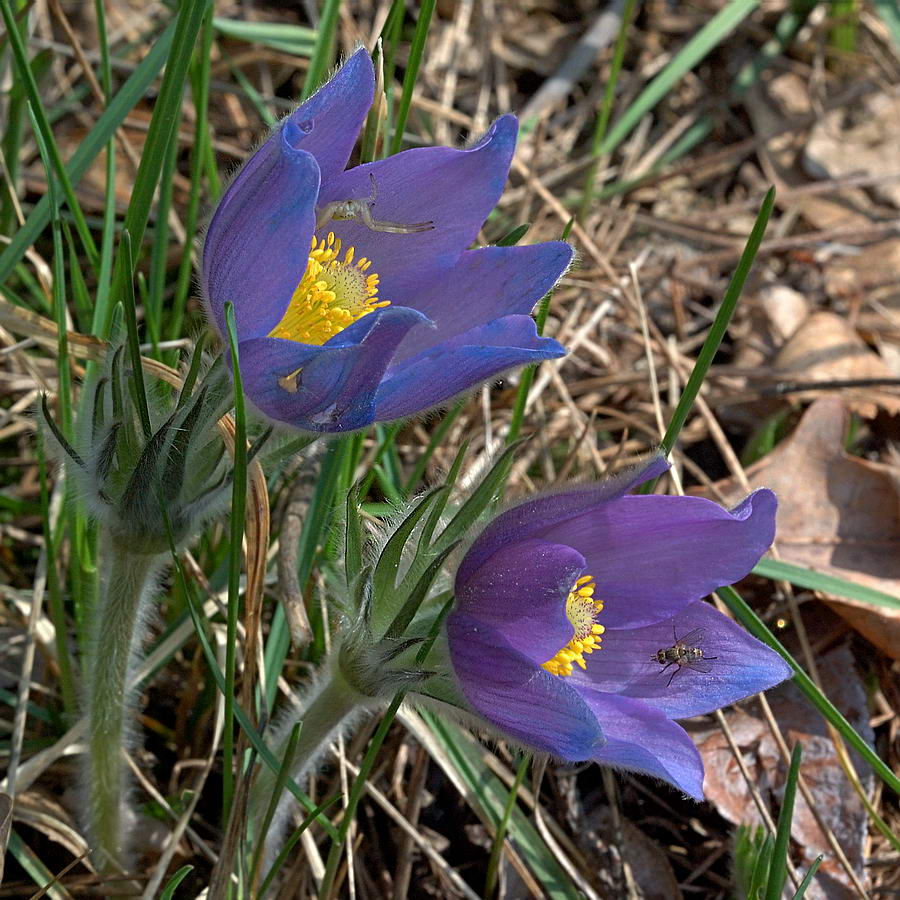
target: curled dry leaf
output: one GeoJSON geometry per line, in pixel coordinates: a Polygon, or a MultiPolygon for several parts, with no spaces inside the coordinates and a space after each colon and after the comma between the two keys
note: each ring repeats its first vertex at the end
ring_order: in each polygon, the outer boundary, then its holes
{"type": "MultiPolygon", "coordinates": [[[[804,747],[801,774],[810,789],[820,815],[833,832],[858,877],[865,883],[864,847],[867,830],[867,816],[863,803],[850,785],[842,769],[823,721],[794,685],[788,682],[767,693],[772,710],[789,743],[800,741],[804,747]]],[[[757,824],[761,821],[747,785],[721,730],[710,729],[695,735],[706,769],[704,789],[707,797],[724,817],[735,824],[757,824]]],[[[751,705],[727,713],[727,720],[753,781],[767,804],[782,797],[787,770],[776,743],[764,720],[751,705]]],[[[825,857],[814,884],[807,896],[811,900],[848,900],[856,896],[847,877],[801,793],[797,793],[791,834],[801,851],[796,865],[804,872],[820,853],[825,857]]],[[[872,740],[864,685],[855,670],[853,655],[845,644],[820,657],[818,664],[826,694],[867,741],[872,740]]],[[[871,797],[875,780],[864,762],[854,754],[850,754],[865,791],[871,797]]]]}
{"type": "MultiPolygon", "coordinates": [[[[839,396],[826,396],[817,400],[805,413],[793,433],[747,473],[752,487],[767,486],[778,495],[776,546],[781,559],[893,595],[900,600],[900,469],[845,454],[843,447],[849,413],[839,396]]],[[[825,601],[860,633],[891,658],[900,660],[900,609],[873,605],[857,600],[827,596],[825,601]]],[[[727,497],[736,501],[745,493],[734,481],[719,485],[727,497]]]]}
{"type": "MultiPolygon", "coordinates": [[[[778,352],[773,363],[777,372],[803,381],[849,379],[891,378],[893,373],[888,365],[866,344],[843,318],[831,312],[820,311],[812,314],[805,320],[778,352]]],[[[844,392],[852,409],[867,418],[874,418],[879,407],[893,414],[900,413],[900,395],[885,389],[866,388],[844,392]]]]}

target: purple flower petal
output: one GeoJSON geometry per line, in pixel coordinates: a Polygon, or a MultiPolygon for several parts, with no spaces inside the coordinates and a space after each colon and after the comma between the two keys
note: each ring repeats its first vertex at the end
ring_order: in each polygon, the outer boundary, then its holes
{"type": "Polygon", "coordinates": [[[584,699],[562,679],[550,675],[510,647],[497,631],[459,612],[453,612],[447,619],[447,630],[453,666],[466,699],[479,714],[506,734],[528,746],[570,761],[582,761],[595,755],[603,739],[601,728],[584,699]]]}
{"type": "Polygon", "coordinates": [[[292,113],[286,121],[291,123],[292,144],[316,157],[324,186],[344,170],[374,98],[375,79],[371,58],[364,48],[359,48],[327,83],[292,113]]]}
{"type": "Polygon", "coordinates": [[[566,597],[584,569],[584,559],[578,552],[567,546],[528,539],[501,549],[456,589],[456,608],[458,612],[493,628],[501,634],[511,646],[538,665],[549,659],[572,639],[573,627],[566,615],[566,597]]]}
{"type": "Polygon", "coordinates": [[[429,333],[423,329],[408,335],[399,349],[395,362],[408,358],[439,343],[462,334],[486,321],[510,315],[529,315],[536,304],[553,286],[571,262],[574,252],[571,246],[562,242],[548,242],[524,247],[490,247],[465,252],[450,272],[441,277],[422,277],[413,289],[392,292],[391,299],[419,309],[435,322],[436,330],[429,333]]]}
{"type": "Polygon", "coordinates": [[[319,169],[314,156],[290,146],[280,130],[266,142],[241,171],[227,190],[212,219],[205,239],[202,257],[202,283],[208,309],[220,332],[225,335],[224,307],[226,302],[234,303],[238,337],[242,339],[266,336],[280,320],[306,268],[310,241],[315,224],[315,205],[319,187],[319,169]]]}
{"type": "Polygon", "coordinates": [[[507,316],[473,329],[391,367],[378,392],[376,403],[376,419],[381,420],[399,419],[444,404],[459,394],[511,368],[565,355],[565,349],[553,339],[538,337],[533,319],[527,316],[507,316]]]}
{"type": "Polygon", "coordinates": [[[703,799],[703,765],[701,757],[690,736],[661,712],[634,699],[603,693],[581,685],[580,693],[601,723],[607,743],[592,756],[597,762],[651,775],[667,781],[698,801],[703,799]]]}
{"type": "Polygon", "coordinates": [[[488,557],[510,542],[525,539],[547,532],[551,527],[599,507],[603,503],[623,496],[635,487],[664,473],[670,466],[663,456],[653,456],[642,465],[601,482],[543,496],[516,505],[498,515],[475,540],[458,569],[457,582],[464,582],[474,570],[481,566],[488,557]]]}
{"type": "Polygon", "coordinates": [[[362,427],[372,422],[375,389],[397,344],[412,327],[427,320],[417,311],[399,307],[390,307],[364,317],[321,347],[275,338],[258,338],[240,342],[239,351],[246,395],[260,411],[269,417],[306,431],[344,431],[362,427]],[[290,392],[279,384],[279,379],[292,373],[301,370],[297,378],[297,392],[290,392]]]}
{"type": "Polygon", "coordinates": [[[595,509],[533,535],[575,547],[587,560],[586,572],[597,578],[597,596],[606,601],[601,622],[608,628],[632,628],[669,618],[691,603],[723,585],[742,579],[771,545],[774,538],[776,499],[771,491],[760,488],[730,512],[703,498],[652,495],[623,497],[598,505],[595,509]]]}
{"type": "Polygon", "coordinates": [[[571,677],[573,682],[589,685],[598,690],[639,699],[655,707],[671,718],[684,718],[706,713],[772,687],[791,676],[792,670],[782,658],[709,604],[698,600],[672,618],[637,629],[607,629],[602,641],[602,650],[591,655],[586,671],[577,670],[571,677]],[[677,639],[690,638],[689,646],[701,648],[705,657],[691,666],[681,667],[673,666],[663,673],[663,666],[652,658],[659,650],[672,647],[677,639]]]}
{"type": "Polygon", "coordinates": [[[374,219],[408,225],[431,221],[435,227],[425,232],[400,234],[374,231],[354,220],[327,222],[320,233],[331,231],[347,246],[355,246],[358,257],[365,255],[373,261],[373,269],[381,278],[381,294],[393,302],[416,306],[409,294],[420,272],[446,270],[455,263],[461,252],[473,243],[483,223],[501,195],[515,147],[517,124],[514,116],[506,115],[497,120],[483,139],[469,149],[460,150],[444,147],[417,148],[374,162],[352,168],[323,184],[318,201],[320,208],[331,202],[366,198],[371,195],[371,176],[375,177],[377,198],[372,210],[374,219]]]}

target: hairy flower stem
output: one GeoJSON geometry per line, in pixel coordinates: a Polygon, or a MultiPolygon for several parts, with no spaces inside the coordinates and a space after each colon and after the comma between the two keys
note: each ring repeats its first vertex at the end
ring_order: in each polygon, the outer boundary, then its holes
{"type": "Polygon", "coordinates": [[[138,633],[144,605],[167,555],[132,553],[122,541],[111,539],[106,544],[107,571],[99,603],[92,620],[89,660],[87,666],[87,698],[89,722],[88,750],[84,757],[90,837],[97,865],[104,871],[114,870],[127,862],[127,836],[126,777],[122,755],[128,736],[128,719],[135,692],[128,682],[141,641],[138,633]]]}
{"type": "MultiPolygon", "coordinates": [[[[285,716],[276,729],[270,745],[276,758],[284,767],[291,732],[297,722],[301,723],[299,738],[287,769],[291,777],[300,784],[311,771],[321,765],[331,743],[354,723],[364,712],[383,706],[383,702],[361,694],[347,681],[337,664],[327,666],[321,677],[302,700],[300,706],[285,716]]],[[[262,766],[251,796],[251,815],[255,830],[265,844],[265,854],[268,864],[273,859],[280,843],[292,802],[289,795],[282,796],[270,824],[265,821],[278,776],[268,766],[262,766]]]]}

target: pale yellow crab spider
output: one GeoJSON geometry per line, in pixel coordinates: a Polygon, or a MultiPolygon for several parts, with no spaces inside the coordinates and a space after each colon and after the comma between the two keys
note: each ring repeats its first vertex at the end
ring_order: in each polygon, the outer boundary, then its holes
{"type": "Polygon", "coordinates": [[[370,171],[369,175],[371,182],[372,191],[370,197],[330,202],[317,211],[316,230],[321,229],[329,220],[357,220],[373,231],[400,234],[419,233],[434,229],[434,225],[432,221],[409,224],[404,224],[375,219],[372,214],[372,209],[377,199],[377,187],[374,175],[370,171]]]}

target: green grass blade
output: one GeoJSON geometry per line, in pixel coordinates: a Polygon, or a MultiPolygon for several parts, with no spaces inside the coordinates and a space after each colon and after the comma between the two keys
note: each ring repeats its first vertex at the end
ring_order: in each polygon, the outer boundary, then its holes
{"type": "Polygon", "coordinates": [[[411,105],[413,93],[424,51],[431,19],[434,11],[436,0],[422,0],[418,13],[418,19],[411,47],[403,84],[403,89],[394,124],[391,143],[391,155],[399,152],[402,146],[404,130],[411,105]]]}
{"type": "Polygon", "coordinates": [[[247,459],[246,416],[240,369],[235,317],[233,304],[229,302],[224,306],[227,335],[231,357],[234,388],[234,418],[235,424],[232,503],[229,519],[228,589],[223,742],[223,821],[227,821],[230,813],[234,787],[234,714],[237,632],[237,624],[240,601],[240,584],[247,487],[247,459]]]}
{"type": "Polygon", "coordinates": [[[900,608],[900,598],[864,585],[857,584],[849,580],[779,560],[765,557],[753,568],[753,573],[774,580],[786,581],[808,590],[815,590],[866,603],[878,607],[896,610],[900,608]]]}
{"type": "MultiPolygon", "coordinates": [[[[125,281],[124,300],[123,306],[127,330],[127,341],[132,367],[132,378],[136,394],[137,408],[145,439],[149,439],[152,433],[152,429],[142,365],[136,313],[136,301],[131,276],[125,281]]],[[[127,228],[122,234],[120,254],[125,260],[129,273],[133,264],[131,236],[127,228]]]]}
{"type": "MultiPolygon", "coordinates": [[[[703,382],[724,337],[760,245],[774,204],[775,188],[770,188],[766,195],[748,240],[708,334],[698,354],[696,362],[686,384],[661,443],[662,448],[666,455],[671,453],[703,382]]],[[[656,482],[647,482],[639,493],[651,493],[656,482]]]]}
{"type": "Polygon", "coordinates": [[[814,861],[799,885],[793,896],[793,900],[802,900],[810,886],[814,877],[824,858],[824,855],[819,855],[814,861]]]}
{"type": "Polygon", "coordinates": [[[46,166],[48,175],[52,172],[58,180],[73,216],[75,225],[91,266],[96,267],[99,257],[96,246],[74,191],[74,187],[53,135],[52,128],[42,103],[39,89],[28,60],[26,48],[8,0],[0,0],[0,14],[3,18],[19,77],[24,84],[30,107],[35,136],[40,138],[49,162],[46,166]]]}
{"type": "Polygon", "coordinates": [[[160,895],[160,900],[172,900],[175,890],[180,884],[194,868],[192,865],[184,865],[171,877],[160,895]]]}
{"type": "Polygon", "coordinates": [[[264,835],[267,835],[286,784],[290,774],[291,765],[299,738],[302,722],[298,721],[293,725],[271,795],[268,802],[259,833],[254,835],[255,850],[250,875],[250,883],[255,884],[258,871],[262,862],[265,845],[264,835]]]}
{"type": "Polygon", "coordinates": [[[447,412],[432,434],[427,446],[414,465],[412,471],[403,488],[403,494],[408,497],[421,482],[430,461],[437,448],[442,444],[448,433],[464,407],[464,402],[459,402],[447,412]]]}
{"type": "Polygon", "coordinates": [[[764,896],[764,900],[779,900],[787,878],[787,864],[794,805],[802,753],[802,745],[798,742],[793,749],[778,821],[773,849],[764,896]]]}
{"type": "Polygon", "coordinates": [[[598,114],[592,142],[592,161],[586,177],[582,200],[578,216],[579,221],[583,221],[587,214],[593,199],[599,162],[602,156],[601,152],[615,98],[615,92],[624,57],[629,27],[633,18],[636,0],[625,0],[618,34],[615,45],[609,78],[605,86],[603,99],[598,114]]]}
{"type": "Polygon", "coordinates": [[[493,897],[497,884],[497,880],[503,847],[511,818],[516,805],[518,791],[523,782],[531,763],[531,754],[526,754],[520,761],[512,784],[509,789],[504,807],[494,835],[485,882],[484,897],[493,897]]]}
{"type": "Polygon", "coordinates": [[[333,64],[334,58],[334,47],[341,0],[325,0],[322,11],[316,38],[302,92],[302,99],[309,98],[324,82],[326,74],[333,64]]]}
{"type": "Polygon", "coordinates": [[[643,91],[614,125],[602,143],[600,150],[601,155],[609,154],[627,137],[642,118],[661,100],[669,94],[677,82],[713,50],[748,16],[759,6],[761,0],[731,0],[698,31],[643,91]]]}
{"type": "MultiPolygon", "coordinates": [[[[477,803],[476,813],[491,829],[496,829],[501,821],[509,796],[509,789],[484,765],[482,749],[455,724],[425,711],[421,715],[454,768],[450,776],[464,785],[465,790],[475,798],[477,803]]],[[[547,897],[576,899],[581,896],[537,831],[530,818],[514,803],[509,823],[509,835],[524,860],[540,882],[547,897]]]]}
{"type": "Polygon", "coordinates": [[[307,27],[283,22],[246,21],[215,16],[211,21],[215,31],[223,35],[240,40],[261,45],[296,56],[308,57],[312,54],[316,45],[316,31],[307,27]]]}
{"type": "MultiPolygon", "coordinates": [[[[131,75],[118,91],[94,126],[81,142],[65,167],[72,184],[77,184],[128,114],[144,95],[164,64],[174,35],[174,22],[166,29],[131,75]]],[[[5,282],[27,250],[34,242],[50,221],[50,198],[47,194],[36,205],[24,224],[16,233],[0,256],[0,283],[5,282]]]]}
{"type": "Polygon", "coordinates": [[[900,796],[900,779],[859,734],[836,707],[819,689],[792,656],[733,587],[723,587],[716,592],[739,622],[753,635],[781,655],[794,672],[794,682],[812,704],[820,713],[863,758],[890,789],[900,796]]]}
{"type": "Polygon", "coordinates": [[[186,237],[185,251],[181,259],[177,277],[167,335],[169,339],[177,339],[181,334],[186,304],[191,285],[193,263],[191,250],[197,233],[204,166],[207,153],[211,143],[208,118],[213,33],[212,20],[212,8],[209,8],[203,22],[198,50],[191,75],[191,91],[196,114],[193,145],[191,149],[190,170],[190,187],[184,222],[186,237]]]}
{"type": "MultiPolygon", "coordinates": [[[[126,268],[126,261],[120,252],[116,259],[113,277],[112,296],[118,296],[127,281],[132,278],[150,215],[154,197],[170,143],[177,131],[188,67],[196,44],[203,17],[209,5],[208,0],[184,4],[179,7],[170,51],[167,57],[165,69],[142,151],[140,163],[132,185],[131,196],[124,220],[124,228],[131,234],[135,253],[131,261],[131,268],[126,268]]],[[[109,324],[107,320],[101,330],[105,334],[109,324]]]]}

